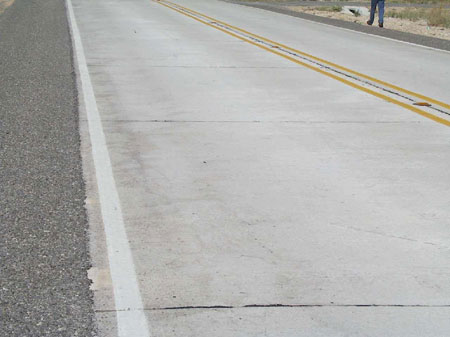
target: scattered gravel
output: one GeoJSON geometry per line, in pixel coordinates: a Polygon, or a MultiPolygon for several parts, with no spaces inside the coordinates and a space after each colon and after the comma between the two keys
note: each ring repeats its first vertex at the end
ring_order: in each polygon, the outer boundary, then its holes
{"type": "Polygon", "coordinates": [[[93,303],[87,271],[90,266],[88,251],[87,222],[84,205],[85,193],[82,175],[78,121],[77,95],[71,55],[71,44],[65,10],[64,0],[18,0],[0,16],[0,212],[0,336],[15,337],[53,336],[58,337],[94,336],[93,303]]]}

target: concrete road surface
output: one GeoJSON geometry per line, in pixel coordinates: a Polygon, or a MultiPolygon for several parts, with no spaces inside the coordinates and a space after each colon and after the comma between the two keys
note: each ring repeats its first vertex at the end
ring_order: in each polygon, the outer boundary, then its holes
{"type": "Polygon", "coordinates": [[[450,336],[450,145],[450,53],[319,24],[271,12],[213,0],[176,0],[180,7],[164,1],[72,0],[69,9],[78,66],[81,98],[84,169],[87,182],[96,313],[101,336],[318,336],[450,336]],[[420,102],[431,103],[431,107],[413,105],[420,102]]]}

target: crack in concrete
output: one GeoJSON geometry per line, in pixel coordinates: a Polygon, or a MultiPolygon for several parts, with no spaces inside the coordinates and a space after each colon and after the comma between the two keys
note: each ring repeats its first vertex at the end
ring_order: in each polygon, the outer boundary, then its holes
{"type": "MultiPolygon", "coordinates": [[[[289,66],[203,66],[191,65],[193,66],[187,65],[150,65],[146,68],[170,68],[193,69],[234,69],[238,70],[247,69],[278,69],[299,70],[303,69],[295,65],[289,66]]],[[[101,64],[89,63],[88,66],[91,67],[121,67],[121,64],[101,64]]]]}
{"type": "Polygon", "coordinates": [[[385,233],[379,231],[371,230],[367,230],[351,226],[345,226],[334,224],[329,224],[332,226],[344,229],[357,231],[384,237],[396,239],[413,242],[423,244],[430,245],[447,249],[450,247],[443,245],[427,241],[422,241],[415,239],[403,236],[394,235],[385,233]]]}
{"type": "Polygon", "coordinates": [[[112,123],[269,123],[274,124],[278,123],[280,124],[284,123],[309,124],[420,124],[422,121],[339,121],[341,120],[333,121],[321,121],[289,120],[272,121],[250,120],[163,120],[122,120],[106,119],[101,122],[112,123]]]}
{"type": "Polygon", "coordinates": [[[332,303],[326,304],[281,304],[278,303],[274,304],[252,304],[240,306],[216,305],[206,306],[208,305],[192,306],[157,307],[138,309],[118,310],[110,309],[96,310],[97,313],[104,313],[122,311],[158,311],[181,310],[188,310],[211,309],[213,310],[218,309],[240,309],[263,308],[327,308],[338,307],[369,308],[450,308],[450,304],[435,305],[421,304],[336,304],[332,303]]]}

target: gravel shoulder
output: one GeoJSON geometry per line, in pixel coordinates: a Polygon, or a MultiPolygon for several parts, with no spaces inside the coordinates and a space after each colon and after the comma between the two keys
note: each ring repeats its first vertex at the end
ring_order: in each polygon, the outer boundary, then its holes
{"type": "Polygon", "coordinates": [[[72,63],[71,45],[64,0],[17,0],[0,16],[0,124],[0,252],[1,266],[0,307],[1,313],[0,336],[48,336],[69,337],[94,335],[93,303],[87,271],[91,265],[88,253],[87,222],[84,205],[85,188],[82,176],[77,96],[75,80],[72,63]]]}

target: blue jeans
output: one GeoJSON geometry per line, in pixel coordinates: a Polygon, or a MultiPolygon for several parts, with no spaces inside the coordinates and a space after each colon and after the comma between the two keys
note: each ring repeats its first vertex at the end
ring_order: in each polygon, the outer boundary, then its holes
{"type": "Polygon", "coordinates": [[[372,23],[373,23],[375,15],[375,11],[378,4],[378,8],[379,14],[378,12],[379,19],[379,23],[383,23],[384,14],[384,10],[385,0],[371,0],[370,19],[368,20],[372,23]]]}

